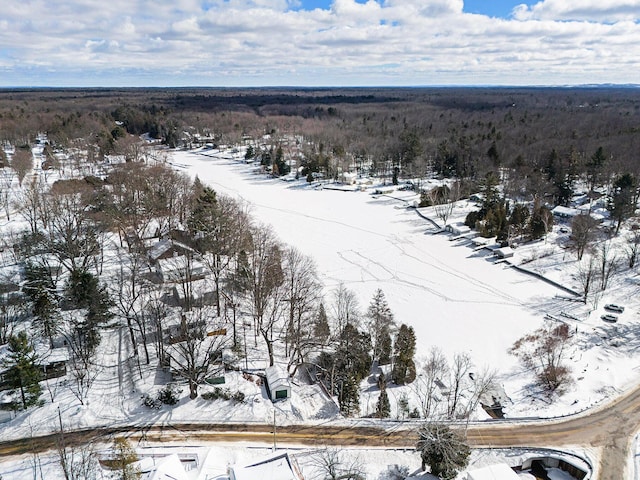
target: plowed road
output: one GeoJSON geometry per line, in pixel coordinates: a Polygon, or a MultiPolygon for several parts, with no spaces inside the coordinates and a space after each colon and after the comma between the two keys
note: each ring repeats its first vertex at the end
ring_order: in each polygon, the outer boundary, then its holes
{"type": "MultiPolygon", "coordinates": [[[[621,480],[634,478],[631,468],[631,450],[633,437],[640,428],[640,385],[603,406],[589,410],[583,414],[565,419],[513,422],[494,422],[469,425],[466,433],[469,444],[473,447],[506,447],[521,446],[561,448],[565,446],[582,446],[600,451],[600,465],[596,466],[597,478],[601,480],[621,480]]],[[[101,428],[69,432],[64,435],[68,444],[81,445],[96,441],[108,441],[111,435],[128,434],[134,439],[144,437],[148,442],[211,441],[236,441],[271,442],[273,435],[272,425],[258,425],[185,423],[168,426],[101,428]]],[[[391,428],[351,426],[338,426],[326,424],[319,426],[290,425],[277,427],[277,440],[279,444],[291,444],[315,446],[400,447],[414,448],[416,438],[413,428],[403,423],[391,428]]],[[[0,442],[0,456],[55,449],[57,435],[48,435],[32,438],[0,442]]]]}

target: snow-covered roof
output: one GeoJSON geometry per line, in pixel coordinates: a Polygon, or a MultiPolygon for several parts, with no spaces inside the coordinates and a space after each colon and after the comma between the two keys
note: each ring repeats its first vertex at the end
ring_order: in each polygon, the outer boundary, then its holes
{"type": "Polygon", "coordinates": [[[557,216],[564,217],[573,217],[578,215],[582,213],[579,209],[567,207],[559,205],[552,209],[552,214],[557,216]]]}
{"type": "Polygon", "coordinates": [[[61,362],[65,362],[69,360],[69,353],[68,349],[64,347],[56,348],[50,348],[48,344],[43,343],[39,343],[34,346],[34,349],[39,360],[38,363],[42,365],[47,364],[51,364],[61,362]]]}
{"type": "Polygon", "coordinates": [[[494,254],[499,257],[502,258],[508,258],[513,257],[515,252],[512,248],[507,246],[508,247],[502,247],[494,250],[494,254]]]}
{"type": "Polygon", "coordinates": [[[280,455],[255,464],[243,467],[233,467],[233,473],[232,477],[236,480],[254,480],[258,479],[273,480],[302,480],[302,477],[298,475],[287,453],[280,455]]]}
{"type": "Polygon", "coordinates": [[[269,388],[270,390],[274,392],[278,390],[286,389],[290,390],[291,386],[287,373],[280,367],[275,365],[266,368],[265,371],[269,388]]]}
{"type": "MultiPolygon", "coordinates": [[[[35,364],[42,365],[49,365],[55,363],[69,361],[69,353],[67,348],[52,348],[45,342],[36,342],[33,346],[37,359],[35,364]]],[[[0,370],[4,370],[3,365],[4,360],[8,358],[10,352],[9,349],[9,343],[4,345],[0,346],[0,370]]]]}
{"type": "Polygon", "coordinates": [[[190,480],[177,454],[172,454],[159,460],[147,457],[140,461],[139,465],[141,473],[141,480],[190,480]]]}
{"type": "Polygon", "coordinates": [[[495,464],[467,472],[467,480],[519,480],[518,476],[507,464],[495,464]]]}
{"type": "Polygon", "coordinates": [[[152,247],[148,251],[149,258],[153,260],[157,260],[160,256],[167,252],[173,245],[171,240],[166,239],[158,242],[152,247]]]}

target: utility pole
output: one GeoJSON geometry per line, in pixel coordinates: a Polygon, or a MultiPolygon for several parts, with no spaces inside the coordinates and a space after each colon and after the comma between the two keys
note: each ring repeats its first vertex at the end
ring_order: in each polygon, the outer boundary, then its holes
{"type": "Polygon", "coordinates": [[[276,412],[274,408],[273,415],[273,452],[275,453],[277,448],[276,441],[276,412]]]}

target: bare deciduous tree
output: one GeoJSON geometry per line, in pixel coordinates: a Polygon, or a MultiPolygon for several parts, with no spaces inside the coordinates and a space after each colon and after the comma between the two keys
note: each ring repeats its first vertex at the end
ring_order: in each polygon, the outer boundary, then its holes
{"type": "Polygon", "coordinates": [[[525,366],[532,369],[536,372],[539,384],[548,392],[561,392],[563,387],[567,385],[571,378],[569,369],[565,362],[566,351],[571,335],[567,324],[563,324],[544,326],[531,333],[524,336],[515,342],[510,351],[520,359],[525,366]]]}
{"type": "Polygon", "coordinates": [[[628,265],[629,269],[633,269],[637,262],[638,258],[640,254],[640,228],[635,224],[636,229],[632,227],[631,231],[627,237],[627,255],[628,265]]]}
{"type": "Polygon", "coordinates": [[[458,180],[449,185],[445,185],[432,189],[429,193],[429,198],[433,206],[437,217],[443,222],[443,226],[447,226],[447,222],[453,211],[455,203],[460,197],[460,184],[458,180]]]}
{"type": "Polygon", "coordinates": [[[269,227],[259,225],[251,228],[251,245],[248,252],[249,282],[249,293],[256,332],[261,335],[267,347],[270,365],[274,364],[274,353],[273,349],[274,337],[274,329],[281,316],[283,304],[286,298],[285,289],[283,288],[284,276],[282,269],[282,247],[269,227]]]}
{"type": "Polygon", "coordinates": [[[11,166],[16,173],[18,180],[20,187],[23,181],[27,174],[33,167],[33,156],[30,148],[25,149],[21,148],[16,148],[15,152],[11,160],[11,166]]]}
{"type": "Polygon", "coordinates": [[[581,287],[581,292],[583,296],[583,300],[586,304],[589,295],[593,289],[593,285],[597,277],[598,273],[596,267],[596,262],[594,256],[590,255],[587,259],[584,259],[578,263],[577,270],[575,275],[581,287]]]}
{"type": "Polygon", "coordinates": [[[305,361],[308,353],[315,345],[313,333],[313,315],[316,311],[321,288],[315,264],[311,258],[303,254],[294,247],[288,247],[285,251],[283,264],[285,299],[287,305],[288,315],[285,331],[285,355],[290,356],[289,364],[297,366],[305,361]]]}
{"type": "Polygon", "coordinates": [[[472,364],[470,356],[466,353],[457,353],[454,356],[449,373],[449,383],[448,404],[447,415],[449,419],[455,418],[460,414],[459,409],[463,396],[468,392],[469,388],[467,380],[472,364]]]}
{"type": "Polygon", "coordinates": [[[571,224],[571,248],[576,252],[578,260],[582,260],[585,250],[594,239],[598,223],[595,219],[588,214],[581,214],[574,217],[571,224]]]}
{"type": "Polygon", "coordinates": [[[421,406],[423,418],[430,419],[436,412],[438,398],[437,393],[439,385],[443,385],[441,379],[445,379],[449,377],[449,368],[446,358],[440,349],[436,347],[432,347],[429,353],[426,361],[422,369],[422,373],[418,376],[416,381],[413,385],[416,390],[421,406]]]}
{"type": "Polygon", "coordinates": [[[221,361],[222,350],[226,343],[226,335],[210,335],[218,327],[210,322],[216,317],[214,311],[208,307],[198,307],[183,313],[176,338],[172,339],[172,343],[167,349],[166,354],[170,359],[173,371],[188,382],[191,400],[198,396],[198,387],[217,369],[216,365],[221,361]]]}
{"type": "Polygon", "coordinates": [[[598,258],[600,263],[600,287],[601,291],[605,291],[613,274],[618,270],[618,259],[616,254],[612,250],[611,240],[606,241],[601,243],[598,254],[598,258]]]}
{"type": "Polygon", "coordinates": [[[332,316],[334,323],[332,330],[338,335],[343,331],[345,326],[350,323],[356,327],[359,327],[360,316],[358,300],[354,292],[346,288],[344,284],[340,283],[338,287],[333,292],[333,302],[331,306],[332,316]]]}
{"type": "Polygon", "coordinates": [[[347,456],[344,450],[333,448],[325,448],[313,454],[312,464],[317,473],[311,478],[314,480],[363,480],[367,477],[362,462],[358,456],[347,456]]]}

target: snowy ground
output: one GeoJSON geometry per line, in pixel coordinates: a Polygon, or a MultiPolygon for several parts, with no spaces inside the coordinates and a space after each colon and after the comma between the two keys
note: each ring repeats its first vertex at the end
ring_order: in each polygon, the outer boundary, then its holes
{"type": "MultiPolygon", "coordinates": [[[[425,355],[432,346],[437,346],[450,358],[457,352],[469,352],[479,372],[484,367],[497,369],[507,394],[513,403],[506,408],[509,416],[558,416],[580,411],[637,381],[639,372],[631,360],[638,343],[638,285],[621,275],[597,308],[560,299],[569,295],[558,288],[512,269],[505,263],[498,263],[487,250],[476,251],[468,242],[452,241],[444,234],[433,235],[435,228],[408,207],[417,198],[409,192],[395,192],[392,197],[355,189],[347,191],[309,187],[304,181],[286,182],[264,176],[253,167],[222,153],[206,152],[176,152],[173,157],[176,166],[208,183],[217,191],[242,199],[250,205],[253,215],[262,222],[272,225],[281,239],[315,258],[328,293],[341,282],[357,294],[364,310],[377,287],[383,290],[398,323],[407,323],[414,327],[418,342],[418,356],[425,355]],[[531,389],[532,378],[507,351],[516,339],[542,325],[546,314],[559,318],[563,312],[580,320],[563,318],[577,332],[570,348],[570,357],[575,383],[564,395],[552,403],[531,389]],[[602,305],[610,301],[624,304],[628,307],[616,326],[601,322],[602,305]]],[[[575,288],[570,254],[556,247],[551,235],[548,241],[521,247],[512,263],[527,261],[525,266],[575,288]]],[[[468,202],[457,206],[449,223],[463,219],[469,209],[468,202]]],[[[375,406],[375,395],[368,399],[366,393],[363,397],[363,414],[370,413],[375,406]]],[[[435,216],[426,208],[423,214],[435,216]]]]}

